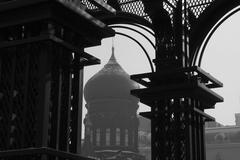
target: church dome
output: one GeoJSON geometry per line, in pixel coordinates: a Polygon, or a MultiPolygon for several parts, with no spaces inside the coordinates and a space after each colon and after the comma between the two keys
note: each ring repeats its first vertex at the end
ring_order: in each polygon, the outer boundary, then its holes
{"type": "Polygon", "coordinates": [[[103,68],[101,70],[88,80],[84,88],[84,97],[87,103],[88,102],[104,99],[110,99],[114,98],[121,99],[128,99],[133,100],[139,102],[138,98],[134,97],[135,96],[130,95],[130,90],[139,88],[138,84],[132,80],[130,78],[129,74],[127,74],[117,61],[115,57],[113,52],[107,64],[105,64],[103,68]]]}

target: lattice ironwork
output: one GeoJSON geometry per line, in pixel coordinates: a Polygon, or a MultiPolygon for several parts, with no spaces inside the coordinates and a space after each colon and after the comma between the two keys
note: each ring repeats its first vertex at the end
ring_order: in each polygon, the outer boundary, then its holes
{"type": "Polygon", "coordinates": [[[213,87],[221,87],[222,84],[197,67],[192,67],[190,68],[186,68],[167,70],[158,71],[158,73],[149,73],[131,76],[132,79],[145,86],[146,88],[134,90],[131,93],[136,96],[139,97],[141,102],[151,107],[151,111],[149,112],[141,113],[142,116],[151,119],[152,141],[152,156],[154,160],[168,159],[171,160],[190,160],[194,159],[205,160],[204,125],[205,121],[214,120],[212,117],[204,113],[204,109],[213,108],[216,102],[221,102],[223,99],[218,95],[209,89],[213,87]]]}
{"type": "MultiPolygon", "coordinates": [[[[57,1],[43,1],[39,2],[25,1],[22,3],[18,1],[12,1],[6,4],[10,6],[11,12],[2,12],[1,21],[4,17],[15,16],[4,20],[4,24],[0,26],[0,113],[0,160],[3,157],[12,157],[9,159],[40,159],[43,155],[55,160],[57,156],[61,159],[73,159],[79,157],[73,154],[80,153],[81,145],[81,108],[82,102],[79,98],[82,91],[82,70],[85,65],[90,65],[98,63],[98,59],[84,52],[83,48],[87,46],[92,46],[100,44],[102,38],[111,36],[115,33],[99,21],[83,10],[79,11],[76,7],[57,1]],[[48,13],[48,17],[41,16],[48,12],[55,13],[55,17],[48,13]],[[54,2],[56,7],[51,7],[54,2]],[[24,20],[20,17],[24,14],[24,20]],[[63,154],[61,151],[69,152],[63,154]],[[27,14],[30,10],[32,14],[27,14]],[[55,150],[48,149],[48,147],[52,148],[55,150]],[[14,6],[12,9],[10,4],[14,6]]],[[[0,10],[7,7],[3,4],[0,4],[0,10]]]]}
{"type": "Polygon", "coordinates": [[[188,0],[188,6],[193,13],[196,17],[197,18],[201,15],[208,6],[212,4],[211,3],[215,1],[216,0],[188,0]]]}
{"type": "Polygon", "coordinates": [[[176,99],[172,99],[170,100],[163,100],[158,102],[153,106],[152,107],[152,111],[155,115],[152,119],[153,124],[152,128],[155,132],[153,136],[154,145],[153,149],[156,151],[153,151],[155,159],[163,159],[167,158],[171,160],[180,159],[187,159],[188,149],[187,147],[188,145],[186,141],[189,138],[187,137],[188,133],[187,132],[188,122],[185,118],[190,114],[187,112],[179,111],[184,108],[184,101],[182,100],[176,99]],[[159,107],[161,106],[166,106],[164,107],[159,107]],[[158,136],[161,135],[163,136],[158,136]]]}
{"type": "MultiPolygon", "coordinates": [[[[142,0],[116,0],[116,2],[120,7],[122,12],[126,12],[134,14],[144,18],[149,19],[147,14],[147,13],[144,12],[144,6],[142,0]]],[[[186,0],[187,6],[193,13],[194,14],[197,19],[201,14],[214,0],[186,0]]],[[[102,9],[100,9],[89,0],[64,0],[66,1],[74,3],[77,5],[82,4],[80,5],[85,5],[87,9],[92,10],[98,11],[102,9]]],[[[164,5],[164,7],[171,15],[173,12],[176,7],[177,3],[180,0],[165,0],[163,1],[164,5]]],[[[104,0],[105,3],[107,3],[107,0],[104,0]]]]}
{"type": "Polygon", "coordinates": [[[1,100],[1,113],[3,122],[1,126],[1,149],[13,149],[25,147],[35,146],[35,144],[32,140],[36,138],[36,126],[34,125],[36,122],[36,100],[38,95],[37,90],[38,87],[36,83],[38,79],[38,75],[36,74],[38,71],[38,53],[36,52],[36,48],[32,46],[24,45],[24,46],[12,48],[1,48],[1,58],[2,63],[1,72],[1,85],[3,86],[1,89],[2,96],[1,100]],[[35,51],[34,55],[31,51],[35,51]]]}

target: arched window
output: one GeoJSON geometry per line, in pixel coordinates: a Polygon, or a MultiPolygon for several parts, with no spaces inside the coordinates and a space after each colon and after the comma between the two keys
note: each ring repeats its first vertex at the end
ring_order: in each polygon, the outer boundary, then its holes
{"type": "Polygon", "coordinates": [[[96,146],[100,146],[100,130],[99,127],[96,131],[96,146]]]}
{"type": "Polygon", "coordinates": [[[106,145],[109,146],[110,144],[110,128],[107,128],[106,131],[106,145]]]}
{"type": "Polygon", "coordinates": [[[128,134],[128,129],[126,129],[125,132],[125,146],[128,146],[129,137],[128,134]]]}
{"type": "Polygon", "coordinates": [[[116,145],[120,145],[120,128],[116,128],[116,145]]]}

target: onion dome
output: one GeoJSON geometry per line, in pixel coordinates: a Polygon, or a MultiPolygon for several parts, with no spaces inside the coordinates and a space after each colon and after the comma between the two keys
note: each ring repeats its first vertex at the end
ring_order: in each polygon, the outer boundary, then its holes
{"type": "Polygon", "coordinates": [[[101,70],[88,80],[88,81],[85,86],[84,91],[84,97],[87,103],[88,102],[94,101],[98,100],[115,98],[120,99],[126,99],[133,100],[138,102],[140,100],[139,99],[131,95],[130,94],[130,90],[139,88],[138,84],[132,80],[130,78],[129,74],[127,74],[117,61],[114,54],[114,49],[112,49],[112,53],[111,57],[108,62],[101,70]]]}

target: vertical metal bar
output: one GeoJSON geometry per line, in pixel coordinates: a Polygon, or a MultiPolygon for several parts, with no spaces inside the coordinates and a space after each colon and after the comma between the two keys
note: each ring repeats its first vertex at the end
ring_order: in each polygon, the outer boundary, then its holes
{"type": "Polygon", "coordinates": [[[4,149],[2,147],[4,144],[4,142],[2,141],[4,133],[4,128],[3,130],[4,123],[2,122],[4,122],[3,118],[4,120],[3,116],[4,112],[3,114],[3,108],[1,107],[5,107],[3,105],[3,95],[4,97],[3,92],[2,84],[3,86],[2,79],[2,71],[3,73],[2,60],[3,56],[2,55],[3,53],[1,51],[3,50],[0,50],[0,106],[1,106],[0,111],[0,150],[4,149]]]}
{"type": "MultiPolygon", "coordinates": [[[[193,111],[192,113],[192,117],[191,115],[192,119],[192,123],[191,121],[192,125],[192,141],[193,139],[192,143],[193,153],[194,158],[193,159],[197,160],[197,149],[196,144],[197,146],[196,137],[196,127],[195,122],[196,124],[195,120],[196,121],[195,113],[193,111]]],[[[196,101],[195,99],[194,102],[194,108],[196,104],[195,105],[196,101]]]]}
{"type": "Polygon", "coordinates": [[[151,159],[154,160],[154,159],[156,156],[156,149],[155,142],[156,144],[155,137],[155,132],[156,134],[155,127],[155,121],[156,123],[155,116],[154,117],[155,113],[154,113],[156,105],[155,105],[151,107],[151,113],[153,116],[151,120],[151,159]]]}
{"type": "Polygon", "coordinates": [[[71,122],[71,130],[72,128],[71,135],[71,145],[70,152],[76,153],[79,152],[80,154],[81,150],[81,140],[82,116],[82,94],[80,94],[83,90],[83,68],[84,67],[80,66],[80,55],[79,53],[75,53],[74,55],[73,64],[73,74],[74,76],[72,86],[73,89],[72,92],[73,99],[72,100],[71,122]]]}
{"type": "MultiPolygon", "coordinates": [[[[4,145],[3,138],[4,140],[4,136],[3,136],[5,131],[4,126],[4,119],[3,114],[4,116],[3,107],[4,107],[3,102],[4,93],[3,92],[3,86],[2,88],[3,82],[3,64],[2,66],[3,62],[3,56],[4,52],[1,51],[3,51],[1,48],[0,53],[0,107],[1,105],[0,112],[0,150],[2,150],[4,145]]],[[[0,39],[2,38],[0,34],[0,39]]]]}
{"type": "MultiPolygon", "coordinates": [[[[28,96],[29,92],[28,94],[29,86],[29,77],[30,61],[30,54],[32,54],[28,52],[24,53],[26,54],[26,64],[25,69],[24,84],[25,88],[24,86],[24,92],[23,113],[23,117],[27,117],[28,103],[28,96]]],[[[25,136],[27,136],[27,126],[26,128],[27,124],[27,120],[29,119],[25,118],[24,119],[23,126],[24,132],[25,132],[23,137],[21,139],[22,143],[24,147],[28,147],[26,143],[26,139],[29,138],[25,136]]],[[[27,45],[26,47],[28,47],[27,45]]],[[[25,49],[24,50],[25,52],[25,49]]]]}
{"type": "Polygon", "coordinates": [[[189,123],[190,121],[190,114],[188,111],[186,114],[185,124],[186,122],[186,133],[185,131],[186,139],[186,146],[187,144],[186,149],[187,151],[186,156],[186,160],[190,160],[192,159],[192,155],[191,144],[192,143],[191,138],[191,124],[189,123]]]}
{"type": "Polygon", "coordinates": [[[19,121],[22,116],[22,112],[20,107],[23,103],[23,89],[22,85],[24,85],[23,83],[19,83],[24,81],[24,66],[21,66],[26,63],[24,63],[25,59],[25,54],[24,56],[20,56],[21,54],[21,50],[25,47],[23,46],[17,46],[16,49],[16,53],[15,51],[17,62],[16,60],[14,84],[13,97],[13,103],[12,112],[14,116],[12,116],[12,121],[11,128],[15,128],[11,130],[12,134],[11,138],[13,143],[12,148],[13,149],[15,149],[21,147],[21,140],[23,136],[21,130],[23,126],[23,121],[19,121]]]}
{"type": "Polygon", "coordinates": [[[202,135],[202,130],[203,132],[202,128],[201,119],[202,119],[201,115],[198,115],[198,124],[199,128],[198,126],[199,138],[199,150],[200,160],[203,160],[203,149],[202,151],[204,142],[202,135]]]}
{"type": "Polygon", "coordinates": [[[71,75],[69,66],[70,60],[68,54],[65,49],[62,54],[63,54],[62,68],[62,84],[61,89],[62,87],[61,96],[61,104],[60,115],[61,119],[60,120],[59,133],[59,137],[58,141],[60,142],[59,145],[59,150],[66,151],[68,150],[68,139],[69,121],[69,117],[71,97],[71,75]]]}
{"type": "Polygon", "coordinates": [[[35,147],[38,140],[38,133],[36,132],[38,123],[38,111],[39,111],[37,107],[39,102],[38,101],[40,90],[39,91],[40,75],[40,59],[39,61],[40,54],[39,49],[37,44],[30,44],[31,48],[29,52],[30,59],[29,64],[30,62],[29,73],[29,93],[27,96],[27,101],[28,105],[27,110],[27,114],[29,117],[29,121],[25,123],[29,124],[28,125],[28,127],[32,127],[35,129],[32,129],[28,130],[28,138],[32,138],[31,139],[28,143],[28,146],[33,146],[35,147]],[[31,115],[31,119],[30,117],[31,115]]]}
{"type": "MultiPolygon", "coordinates": [[[[1,88],[1,84],[2,84],[2,70],[3,70],[3,67],[2,67],[2,55],[4,54],[1,51],[3,50],[0,50],[0,94],[2,94],[2,88],[1,88]]],[[[0,100],[1,100],[1,97],[0,97],[0,100]]],[[[2,96],[2,95],[1,95],[2,96]]]]}
{"type": "Polygon", "coordinates": [[[186,148],[188,152],[187,156],[187,160],[192,160],[193,158],[193,154],[192,143],[193,145],[192,136],[192,125],[191,120],[192,122],[192,116],[191,111],[192,113],[191,109],[192,111],[193,104],[192,104],[194,100],[193,99],[189,99],[189,101],[187,105],[189,105],[186,107],[190,110],[186,112],[187,114],[186,121],[185,119],[187,127],[186,130],[187,134],[186,132],[187,140],[187,148],[186,148]]]}
{"type": "MultiPolygon", "coordinates": [[[[61,110],[62,94],[62,73],[63,75],[62,70],[62,68],[59,68],[59,86],[58,90],[59,88],[58,93],[58,104],[57,109],[58,107],[57,113],[58,117],[57,121],[57,125],[56,130],[57,130],[56,137],[56,149],[59,149],[59,144],[62,143],[59,138],[60,138],[60,130],[61,132],[60,128],[61,124],[60,125],[61,119],[61,110]]],[[[61,54],[60,52],[59,54],[61,54]]]]}
{"type": "Polygon", "coordinates": [[[49,145],[51,148],[55,148],[57,147],[56,145],[58,140],[57,139],[58,129],[57,131],[58,126],[58,122],[59,116],[58,112],[59,108],[59,101],[60,97],[59,92],[61,92],[59,88],[60,88],[60,79],[59,81],[60,73],[59,65],[60,58],[58,53],[56,52],[60,51],[56,48],[60,46],[53,45],[53,48],[51,53],[53,58],[51,62],[52,63],[51,70],[51,103],[52,101],[50,110],[51,114],[50,124],[51,122],[50,135],[50,140],[49,145]]]}
{"type": "Polygon", "coordinates": [[[158,130],[155,135],[155,139],[157,143],[156,152],[156,156],[160,159],[165,159],[167,156],[167,150],[166,146],[168,142],[169,144],[169,138],[167,137],[169,133],[169,132],[166,131],[166,127],[168,127],[168,122],[166,118],[167,111],[168,111],[167,101],[166,99],[162,99],[158,101],[158,104],[156,109],[155,107],[155,112],[157,117],[156,118],[156,122],[155,129],[157,128],[158,130]],[[162,136],[159,136],[160,135],[162,136]]]}
{"type": "Polygon", "coordinates": [[[188,26],[189,21],[188,18],[189,18],[188,15],[188,7],[187,0],[184,0],[184,23],[183,28],[184,26],[183,30],[184,36],[184,48],[185,62],[185,66],[188,67],[189,67],[190,64],[189,59],[189,41],[188,43],[189,39],[188,26]]]}
{"type": "Polygon", "coordinates": [[[68,88],[69,94],[68,92],[68,97],[64,97],[66,98],[68,102],[66,103],[68,103],[67,108],[67,113],[66,111],[67,116],[66,127],[67,127],[66,129],[67,133],[66,138],[67,138],[66,151],[70,151],[71,135],[71,129],[72,131],[71,124],[71,120],[72,122],[71,115],[72,104],[71,102],[73,97],[72,94],[72,74],[70,64],[71,66],[71,59],[69,53],[65,53],[68,54],[68,61],[69,59],[67,66],[68,71],[69,69],[69,86],[67,86],[68,88]]]}
{"type": "Polygon", "coordinates": [[[9,132],[8,134],[9,113],[8,106],[9,104],[5,101],[9,100],[6,98],[10,97],[9,90],[8,91],[9,85],[10,74],[11,70],[10,67],[12,63],[12,59],[8,58],[10,57],[10,55],[7,50],[8,49],[1,49],[2,68],[2,72],[1,82],[2,93],[3,93],[1,102],[3,107],[1,108],[2,112],[2,128],[1,132],[2,134],[2,138],[1,136],[2,143],[1,145],[2,149],[6,149],[8,148],[8,144],[9,136],[8,138],[9,132]]]}
{"type": "Polygon", "coordinates": [[[206,151],[205,136],[205,119],[203,118],[201,118],[201,124],[202,128],[201,129],[202,143],[202,160],[206,160],[206,151]]]}
{"type": "MultiPolygon", "coordinates": [[[[177,140],[175,143],[176,147],[175,151],[176,150],[175,158],[180,158],[181,156],[181,140],[182,142],[181,133],[182,135],[181,130],[181,121],[180,117],[181,111],[179,112],[175,112],[174,119],[175,117],[175,127],[174,125],[175,130],[175,134],[173,133],[172,133],[177,140]]],[[[180,108],[180,99],[175,99],[174,102],[174,106],[175,106],[174,110],[177,110],[175,109],[180,108]]]]}
{"type": "Polygon", "coordinates": [[[46,42],[41,44],[37,44],[35,45],[39,45],[40,52],[39,63],[40,64],[39,69],[39,75],[40,79],[39,81],[40,83],[38,87],[39,87],[39,95],[37,107],[38,111],[37,110],[38,118],[38,127],[37,135],[38,139],[37,146],[40,147],[47,147],[48,143],[48,139],[49,119],[49,108],[51,91],[51,71],[50,66],[52,57],[50,57],[49,52],[51,53],[51,44],[50,42],[46,42]]]}
{"type": "Polygon", "coordinates": [[[15,78],[16,64],[16,47],[12,47],[14,48],[10,48],[8,49],[9,53],[8,51],[9,56],[11,56],[12,60],[11,70],[9,74],[11,75],[10,80],[10,85],[9,96],[8,94],[9,98],[9,105],[5,107],[8,107],[9,112],[7,113],[9,113],[7,123],[8,123],[7,125],[8,129],[7,132],[8,136],[7,141],[8,139],[7,148],[9,149],[13,149],[10,147],[12,147],[10,143],[11,139],[10,140],[11,136],[11,131],[10,133],[12,123],[12,119],[14,115],[13,108],[13,101],[14,87],[15,83],[14,85],[15,80],[16,76],[15,78]]]}
{"type": "MultiPolygon", "coordinates": [[[[80,69],[79,73],[78,71],[79,76],[79,80],[78,84],[79,82],[78,98],[78,108],[77,125],[77,136],[76,134],[77,138],[77,148],[76,153],[81,154],[81,145],[82,137],[81,139],[82,135],[82,112],[83,96],[83,84],[84,78],[83,80],[84,76],[84,69],[82,65],[81,67],[77,69],[79,70],[80,69]]],[[[79,60],[80,61],[80,57],[76,57],[79,58],[79,60]]],[[[80,63],[80,62],[78,64],[79,67],[80,63]]]]}
{"type": "Polygon", "coordinates": [[[200,126],[199,121],[199,116],[196,112],[196,133],[197,141],[197,145],[198,159],[196,160],[201,160],[201,153],[200,155],[201,151],[201,144],[200,131],[199,133],[200,129],[200,128],[199,124],[200,126]]]}

